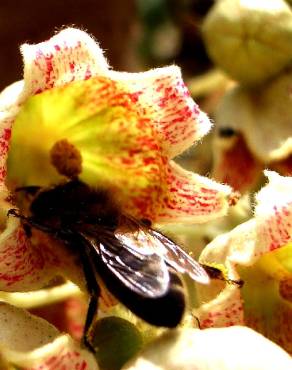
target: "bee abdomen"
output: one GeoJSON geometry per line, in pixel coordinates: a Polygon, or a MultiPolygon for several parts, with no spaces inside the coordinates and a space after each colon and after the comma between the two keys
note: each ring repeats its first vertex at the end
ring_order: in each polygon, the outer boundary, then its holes
{"type": "Polygon", "coordinates": [[[185,309],[185,297],[184,288],[181,280],[179,276],[174,272],[170,272],[170,282],[169,287],[167,291],[163,296],[152,299],[147,299],[144,303],[142,310],[136,314],[151,324],[156,326],[160,326],[172,328],[176,327],[181,321],[183,317],[185,309]]]}
{"type": "Polygon", "coordinates": [[[98,270],[106,287],[119,301],[140,318],[152,325],[157,326],[172,328],[176,327],[181,321],[183,317],[185,309],[185,295],[182,280],[176,272],[172,270],[169,271],[170,279],[168,289],[164,295],[152,298],[143,296],[132,290],[121,282],[117,277],[110,273],[108,269],[101,263],[98,267],[98,270]]]}

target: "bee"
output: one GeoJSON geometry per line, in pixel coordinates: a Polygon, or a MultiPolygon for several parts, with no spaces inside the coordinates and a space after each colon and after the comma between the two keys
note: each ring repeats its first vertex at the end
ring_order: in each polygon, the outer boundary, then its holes
{"type": "Polygon", "coordinates": [[[8,214],[20,218],[25,228],[35,228],[50,235],[60,241],[78,255],[82,264],[85,278],[90,298],[84,330],[83,341],[88,348],[93,350],[91,334],[92,328],[97,312],[100,293],[100,286],[98,279],[102,281],[109,292],[136,315],[152,325],[173,328],[179,324],[183,316],[186,304],[183,284],[179,273],[186,273],[194,280],[201,283],[209,283],[209,277],[205,269],[185,252],[173,241],[158,231],[153,229],[149,220],[137,220],[123,213],[119,206],[112,200],[108,191],[91,187],[78,179],[73,179],[64,183],[48,188],[33,186],[18,188],[33,197],[30,204],[28,215],[19,214],[16,209],[11,209],[8,214]]]}

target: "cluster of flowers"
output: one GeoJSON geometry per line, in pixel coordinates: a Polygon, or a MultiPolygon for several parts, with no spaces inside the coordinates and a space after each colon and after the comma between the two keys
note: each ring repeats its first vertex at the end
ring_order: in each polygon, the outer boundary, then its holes
{"type": "MultiPolygon", "coordinates": [[[[14,208],[13,193],[16,188],[29,185],[50,186],[61,181],[62,176],[53,165],[50,157],[52,146],[65,138],[77,148],[83,160],[79,176],[86,183],[111,189],[127,213],[136,218],[149,220],[156,224],[183,223],[201,223],[223,216],[227,213],[232,193],[231,188],[185,170],[176,164],[172,159],[204,136],[211,129],[211,122],[190,97],[178,67],[172,66],[141,73],[126,73],[111,71],[97,43],[86,33],[76,29],[65,29],[46,42],[35,45],[23,45],[21,50],[24,58],[24,80],[10,86],[0,94],[0,210],[2,230],[0,236],[0,290],[4,292],[27,292],[45,287],[57,276],[62,276],[84,289],[84,278],[78,262],[61,243],[49,241],[44,233],[35,233],[32,239],[25,232],[19,219],[6,216],[9,209],[14,208]]],[[[191,328],[163,333],[124,369],[203,369],[207,368],[226,369],[291,369],[291,358],[278,344],[291,354],[292,316],[291,296],[292,276],[291,256],[292,206],[292,179],[267,171],[269,182],[258,194],[254,218],[212,241],[203,251],[199,261],[208,264],[215,263],[224,265],[231,280],[243,279],[245,283],[242,289],[230,284],[203,286],[199,291],[200,306],[192,312],[200,322],[202,330],[191,328]],[[241,326],[248,326],[263,334],[272,341],[247,328],[241,326]]],[[[48,322],[3,301],[0,305],[0,362],[3,369],[13,366],[29,370],[70,369],[98,369],[98,364],[93,355],[67,334],[61,333],[48,322]]]]}

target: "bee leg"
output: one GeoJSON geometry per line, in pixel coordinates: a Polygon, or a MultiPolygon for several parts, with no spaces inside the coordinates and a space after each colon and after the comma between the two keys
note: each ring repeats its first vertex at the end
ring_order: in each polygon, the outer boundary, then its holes
{"type": "Polygon", "coordinates": [[[198,329],[202,329],[200,322],[198,318],[197,316],[196,318],[196,316],[192,314],[193,319],[196,321],[198,328],[198,329]]]}
{"type": "Polygon", "coordinates": [[[12,216],[21,219],[23,223],[24,232],[25,231],[28,237],[31,237],[31,228],[34,228],[39,230],[45,233],[52,235],[57,238],[59,238],[63,240],[64,238],[63,232],[59,230],[49,226],[47,226],[36,221],[31,217],[27,217],[20,214],[19,214],[17,209],[9,209],[7,213],[7,217],[8,217],[12,216]]]}
{"type": "Polygon", "coordinates": [[[81,260],[82,264],[88,292],[90,296],[89,304],[84,328],[83,341],[84,345],[95,354],[96,350],[94,347],[92,333],[91,334],[93,322],[94,323],[98,308],[98,299],[100,295],[100,288],[97,282],[94,268],[91,262],[90,256],[86,253],[81,253],[81,260]]]}

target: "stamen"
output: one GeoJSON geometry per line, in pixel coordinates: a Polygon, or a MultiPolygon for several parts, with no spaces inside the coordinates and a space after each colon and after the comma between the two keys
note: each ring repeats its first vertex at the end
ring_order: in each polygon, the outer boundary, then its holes
{"type": "Polygon", "coordinates": [[[52,165],[56,168],[59,174],[63,175],[69,178],[75,178],[81,173],[82,169],[82,157],[78,149],[71,143],[67,139],[63,139],[56,142],[53,146],[50,151],[50,157],[52,165]]]}

